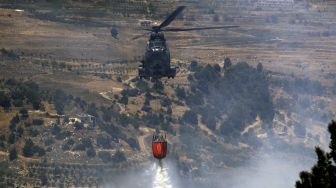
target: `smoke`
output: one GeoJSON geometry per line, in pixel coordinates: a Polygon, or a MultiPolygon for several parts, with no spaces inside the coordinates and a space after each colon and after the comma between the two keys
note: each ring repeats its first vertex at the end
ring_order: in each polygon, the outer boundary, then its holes
{"type": "Polygon", "coordinates": [[[180,176],[176,167],[176,161],[169,160],[163,160],[162,162],[154,161],[140,169],[116,175],[115,174],[108,176],[103,187],[110,188],[132,188],[136,187],[157,188],[201,188],[205,187],[216,188],[243,188],[247,187],[252,188],[269,188],[267,187],[277,188],[294,187],[295,181],[299,179],[299,172],[303,170],[308,170],[314,163],[315,159],[311,157],[303,157],[302,154],[296,154],[291,152],[281,151],[277,149],[271,149],[263,148],[255,155],[243,166],[237,168],[221,170],[210,177],[202,177],[202,180],[195,180],[184,178],[180,176]]]}
{"type": "Polygon", "coordinates": [[[109,180],[105,180],[103,187],[108,188],[132,188],[136,187],[157,188],[180,188],[180,177],[176,174],[178,174],[175,163],[169,160],[164,160],[162,161],[154,161],[140,169],[133,171],[129,171],[121,174],[115,175],[117,174],[111,174],[110,176],[106,175],[109,180]]]}
{"type": "Polygon", "coordinates": [[[267,187],[277,188],[294,187],[295,183],[299,178],[299,172],[303,170],[308,170],[313,163],[313,158],[302,159],[302,157],[296,156],[294,154],[279,152],[272,153],[271,151],[267,151],[263,150],[253,159],[249,161],[247,165],[220,173],[219,172],[216,178],[214,178],[221,181],[217,181],[214,187],[223,188],[243,188],[247,187],[252,188],[269,188],[267,187]]]}

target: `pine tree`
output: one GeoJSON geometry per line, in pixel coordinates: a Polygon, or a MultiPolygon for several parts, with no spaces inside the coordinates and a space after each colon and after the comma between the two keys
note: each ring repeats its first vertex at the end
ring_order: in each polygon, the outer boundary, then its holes
{"type": "Polygon", "coordinates": [[[16,148],[12,148],[10,151],[9,156],[9,160],[11,161],[16,160],[18,156],[16,148]]]}
{"type": "Polygon", "coordinates": [[[336,187],[336,165],[335,167],[336,161],[336,122],[334,121],[333,121],[329,124],[328,129],[331,135],[331,137],[330,135],[331,141],[329,147],[331,151],[327,153],[318,147],[314,148],[318,159],[316,164],[312,167],[311,172],[302,171],[300,174],[300,180],[296,182],[296,188],[329,188],[336,187]]]}

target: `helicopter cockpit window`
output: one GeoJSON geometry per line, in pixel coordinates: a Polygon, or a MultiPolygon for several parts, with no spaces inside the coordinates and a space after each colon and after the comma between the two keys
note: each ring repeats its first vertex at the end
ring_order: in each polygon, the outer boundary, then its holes
{"type": "Polygon", "coordinates": [[[153,51],[162,51],[166,49],[165,46],[164,42],[159,40],[153,40],[155,41],[151,41],[148,43],[148,47],[153,51]]]}

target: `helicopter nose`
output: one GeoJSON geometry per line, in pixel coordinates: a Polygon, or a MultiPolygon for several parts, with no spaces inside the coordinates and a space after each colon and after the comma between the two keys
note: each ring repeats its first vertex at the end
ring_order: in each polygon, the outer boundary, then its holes
{"type": "Polygon", "coordinates": [[[155,52],[159,52],[161,50],[158,48],[153,48],[152,51],[155,52]]]}

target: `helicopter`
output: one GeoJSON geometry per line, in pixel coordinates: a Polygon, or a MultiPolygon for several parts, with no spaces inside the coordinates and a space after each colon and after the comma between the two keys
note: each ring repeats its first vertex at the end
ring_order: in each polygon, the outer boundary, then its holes
{"type": "Polygon", "coordinates": [[[146,47],[144,59],[141,61],[141,65],[138,68],[138,75],[140,79],[144,78],[145,79],[149,79],[151,78],[155,80],[165,77],[171,78],[175,77],[178,71],[178,67],[174,65],[171,65],[171,61],[170,52],[163,32],[178,32],[198,30],[219,29],[235,28],[240,26],[233,25],[223,26],[204,27],[184,28],[166,28],[187,6],[180,6],[173,12],[159,25],[152,26],[152,28],[145,28],[144,30],[151,32],[143,35],[138,36],[131,38],[134,40],[148,34],[150,36],[146,47]]]}

